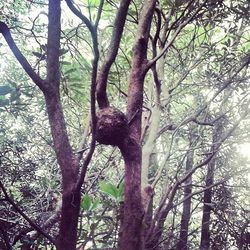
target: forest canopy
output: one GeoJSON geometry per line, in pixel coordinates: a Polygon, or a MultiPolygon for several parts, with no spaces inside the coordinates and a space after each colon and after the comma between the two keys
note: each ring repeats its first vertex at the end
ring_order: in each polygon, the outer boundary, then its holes
{"type": "Polygon", "coordinates": [[[246,0],[90,0],[6,0],[0,4],[0,250],[19,249],[27,250],[36,249],[79,250],[88,249],[151,250],[232,249],[247,250],[250,246],[250,156],[250,2],[246,0]]]}

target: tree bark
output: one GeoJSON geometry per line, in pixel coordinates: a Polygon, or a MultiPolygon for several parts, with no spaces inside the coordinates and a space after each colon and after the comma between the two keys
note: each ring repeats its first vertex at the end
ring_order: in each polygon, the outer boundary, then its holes
{"type": "MultiPolygon", "coordinates": [[[[212,209],[212,189],[208,189],[204,191],[203,202],[204,203],[203,207],[202,224],[201,233],[200,250],[208,250],[210,245],[210,229],[209,231],[211,213],[212,209]]],[[[213,129],[213,144],[211,148],[211,152],[213,152],[217,150],[217,143],[220,142],[222,134],[223,128],[222,122],[220,119],[215,125],[213,129]]],[[[213,185],[214,181],[214,174],[216,163],[216,157],[213,157],[209,163],[208,162],[208,166],[206,178],[206,187],[213,185]]]]}
{"type": "Polygon", "coordinates": [[[59,90],[60,84],[60,68],[59,64],[60,48],[60,42],[61,24],[60,19],[61,15],[60,0],[49,0],[49,7],[48,20],[49,18],[48,29],[47,56],[47,76],[46,81],[50,87],[44,91],[44,93],[49,121],[54,144],[54,148],[59,166],[60,166],[62,177],[62,187],[63,191],[62,198],[62,209],[59,227],[59,235],[57,241],[57,250],[76,250],[77,234],[77,227],[80,203],[80,190],[76,191],[75,184],[77,182],[78,170],[79,169],[77,161],[72,151],[68,138],[64,116],[61,103],[59,90]]]}
{"type": "Polygon", "coordinates": [[[141,197],[141,175],[142,149],[140,144],[141,134],[141,121],[143,101],[143,97],[144,79],[147,72],[146,70],[147,60],[147,48],[151,24],[156,1],[149,0],[145,1],[139,21],[137,35],[133,49],[132,65],[129,80],[127,112],[127,116],[129,123],[128,137],[120,148],[125,162],[125,178],[124,217],[119,243],[121,250],[139,250],[144,249],[142,235],[142,229],[143,211],[141,197]]]}
{"type": "Polygon", "coordinates": [[[16,45],[6,24],[0,21],[0,30],[13,53],[26,72],[43,93],[45,97],[46,106],[50,125],[51,133],[53,140],[57,161],[60,167],[62,176],[62,187],[63,191],[62,200],[62,211],[60,220],[58,240],[56,244],[58,250],[76,250],[77,234],[77,226],[80,202],[80,189],[76,189],[75,184],[78,176],[79,168],[79,163],[73,153],[69,142],[60,96],[60,68],[59,59],[60,53],[61,13],[60,0],[49,0],[48,23],[47,54],[47,73],[46,80],[41,79],[39,75],[35,73],[33,69],[16,45]]]}
{"type": "Polygon", "coordinates": [[[109,48],[107,53],[103,64],[100,70],[98,75],[96,92],[97,100],[100,110],[109,106],[109,102],[106,89],[107,89],[107,82],[110,69],[113,63],[114,62],[118,52],[120,43],[122,36],[126,19],[128,10],[131,0],[122,0],[121,2],[120,0],[120,5],[117,13],[113,27],[112,35],[109,48]]]}
{"type": "MultiPolygon", "coordinates": [[[[188,234],[189,222],[191,214],[191,197],[187,199],[184,198],[188,197],[192,192],[192,176],[190,176],[185,182],[184,192],[184,196],[183,209],[181,221],[180,232],[179,240],[177,245],[177,249],[182,250],[187,250],[188,248],[187,244],[188,242],[188,234]]],[[[186,173],[187,173],[192,169],[193,165],[193,160],[194,150],[190,149],[187,154],[186,167],[186,173]]]]}
{"type": "Polygon", "coordinates": [[[136,141],[132,139],[128,139],[125,147],[122,151],[125,163],[125,188],[124,211],[123,220],[120,237],[120,249],[125,250],[125,249],[138,250],[143,249],[142,244],[142,238],[141,231],[142,225],[143,211],[141,201],[141,184],[140,180],[141,176],[141,147],[136,141]]]}

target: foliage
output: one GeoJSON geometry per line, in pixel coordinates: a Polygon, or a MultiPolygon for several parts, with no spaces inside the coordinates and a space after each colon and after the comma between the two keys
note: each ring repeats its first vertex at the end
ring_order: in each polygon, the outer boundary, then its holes
{"type": "MultiPolygon", "coordinates": [[[[155,235],[149,232],[151,223],[155,222],[155,229],[162,223],[160,239],[157,244],[164,249],[175,249],[178,244],[185,197],[185,189],[188,185],[192,186],[190,201],[191,207],[188,225],[188,248],[199,249],[203,206],[210,206],[210,245],[212,249],[248,249],[249,245],[249,189],[249,154],[243,156],[243,148],[249,150],[249,56],[250,50],[249,31],[249,2],[241,0],[232,1],[158,1],[157,9],[152,22],[147,54],[148,62],[154,57],[154,49],[158,55],[173,37],[179,27],[183,27],[164,54],[149,71],[145,78],[144,96],[142,112],[142,172],[146,160],[147,185],[153,188],[152,201],[145,206],[150,222],[144,220],[145,237],[148,245],[155,235]],[[206,186],[208,164],[200,165],[213,153],[215,161],[212,187],[206,186]],[[193,149],[192,179],[185,180],[187,155],[193,149]],[[214,141],[213,129],[219,120],[223,127],[219,140],[214,141]],[[204,193],[207,189],[211,190],[212,199],[210,203],[204,204],[204,193]],[[197,15],[191,16],[204,3],[197,15]],[[155,42],[158,27],[160,33],[155,42]],[[157,89],[158,82],[162,85],[157,89]]],[[[0,37],[0,170],[1,174],[0,179],[9,195],[25,214],[55,238],[58,233],[58,212],[61,206],[62,182],[61,175],[54,150],[55,146],[50,131],[45,102],[41,94],[10,53],[5,41],[0,37]]],[[[78,226],[78,246],[87,249],[94,249],[117,246],[123,219],[125,185],[124,180],[124,163],[118,148],[98,144],[88,168],[81,191],[80,212],[78,226]]],[[[90,34],[85,25],[70,12],[66,4],[62,0],[62,26],[60,56],[61,89],[60,94],[70,141],[76,155],[82,154],[81,167],[91,146],[90,101],[89,95],[93,60],[93,48],[90,34]]],[[[43,77],[46,73],[47,47],[47,1],[8,1],[0,8],[0,19],[7,22],[18,46],[38,74],[43,77]]],[[[133,49],[139,17],[144,1],[133,1],[130,6],[126,23],[116,59],[109,71],[107,90],[111,105],[126,113],[128,81],[132,65],[133,49]]],[[[51,245],[43,236],[37,235],[31,226],[9,202],[1,189],[0,194],[0,248],[5,250],[7,241],[16,249],[27,246],[48,249],[51,245]]],[[[110,46],[114,20],[120,1],[105,1],[98,29],[98,47],[100,51],[99,69],[105,61],[105,57],[110,46]]],[[[90,21],[96,20],[100,1],[95,0],[75,1],[90,21]]],[[[133,123],[133,116],[128,124],[133,123]]]]}

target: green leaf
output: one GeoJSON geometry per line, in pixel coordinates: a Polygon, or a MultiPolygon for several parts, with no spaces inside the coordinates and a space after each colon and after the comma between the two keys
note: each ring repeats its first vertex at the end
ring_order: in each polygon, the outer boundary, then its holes
{"type": "Polygon", "coordinates": [[[82,58],[83,65],[85,66],[88,71],[91,67],[91,63],[89,62],[84,58],[82,58]]]}
{"type": "Polygon", "coordinates": [[[117,189],[113,184],[104,182],[100,182],[100,190],[105,193],[115,198],[117,197],[117,189]]]}
{"type": "Polygon", "coordinates": [[[71,65],[73,63],[66,61],[61,61],[61,64],[64,65],[71,65]]]}
{"type": "Polygon", "coordinates": [[[75,77],[73,77],[68,80],[76,82],[82,81],[81,77],[77,76],[75,77]]]}
{"type": "Polygon", "coordinates": [[[98,0],[85,0],[89,7],[97,7],[100,3],[100,1],[98,0]]]}
{"type": "Polygon", "coordinates": [[[87,194],[85,195],[84,196],[81,201],[80,207],[84,210],[89,211],[91,207],[92,203],[92,201],[91,197],[87,194]]]}
{"type": "Polygon", "coordinates": [[[124,183],[121,183],[118,187],[118,196],[122,198],[123,198],[124,194],[124,187],[125,189],[124,183]]]}
{"type": "Polygon", "coordinates": [[[0,86],[0,95],[5,95],[11,93],[13,90],[14,89],[7,85],[3,85],[5,86],[0,86]]]}
{"type": "Polygon", "coordinates": [[[100,199],[96,199],[92,201],[91,211],[92,210],[93,210],[97,208],[97,207],[100,203],[100,199]]]}
{"type": "Polygon", "coordinates": [[[71,73],[76,71],[76,68],[72,68],[68,70],[65,72],[65,75],[67,75],[71,73]]]}
{"type": "Polygon", "coordinates": [[[100,203],[100,200],[98,199],[94,199],[90,196],[88,194],[84,195],[84,196],[81,201],[80,207],[84,210],[87,211],[91,211],[97,208],[97,207],[100,203]]]}
{"type": "Polygon", "coordinates": [[[119,187],[117,187],[111,183],[101,182],[100,182],[99,186],[101,191],[104,193],[105,193],[115,200],[118,201],[122,201],[123,199],[124,189],[124,185],[122,184],[119,185],[119,187]]]}

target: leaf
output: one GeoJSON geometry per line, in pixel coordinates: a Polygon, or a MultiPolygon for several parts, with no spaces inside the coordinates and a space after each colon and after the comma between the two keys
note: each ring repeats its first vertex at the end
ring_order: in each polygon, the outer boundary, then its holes
{"type": "Polygon", "coordinates": [[[75,76],[77,77],[73,77],[69,79],[70,81],[77,82],[81,81],[83,80],[79,77],[81,76],[75,76]]]}
{"type": "Polygon", "coordinates": [[[115,198],[117,197],[117,189],[113,184],[104,182],[100,182],[100,190],[105,193],[115,198]]]}
{"type": "Polygon", "coordinates": [[[9,100],[7,99],[0,99],[0,107],[4,107],[8,105],[9,105],[9,100]]]}
{"type": "Polygon", "coordinates": [[[89,7],[97,7],[99,5],[100,1],[98,0],[85,0],[89,7]]]}
{"type": "Polygon", "coordinates": [[[123,198],[124,194],[124,187],[125,189],[124,183],[121,183],[118,187],[118,193],[119,197],[123,198]]]}
{"type": "Polygon", "coordinates": [[[87,194],[85,195],[84,196],[81,201],[80,207],[84,210],[89,211],[91,207],[92,203],[92,201],[91,197],[87,194]]]}
{"type": "Polygon", "coordinates": [[[91,210],[92,210],[96,209],[99,204],[100,204],[100,200],[98,199],[96,199],[92,201],[92,203],[91,210]]]}
{"type": "Polygon", "coordinates": [[[87,70],[89,70],[91,68],[91,64],[84,58],[82,58],[82,61],[87,70]]]}
{"type": "Polygon", "coordinates": [[[123,198],[124,189],[124,185],[122,184],[120,184],[118,188],[114,185],[112,183],[100,182],[99,186],[101,191],[104,193],[105,193],[117,201],[121,201],[123,198]]]}
{"type": "Polygon", "coordinates": [[[71,73],[76,71],[76,68],[72,68],[68,70],[65,72],[65,75],[67,75],[71,73]]]}
{"type": "Polygon", "coordinates": [[[5,86],[0,86],[0,95],[5,95],[11,93],[13,90],[14,89],[7,85],[3,85],[5,86]]]}
{"type": "Polygon", "coordinates": [[[100,200],[99,199],[95,199],[95,200],[90,196],[87,194],[85,195],[84,196],[81,201],[80,207],[84,210],[87,211],[91,211],[97,208],[97,207],[100,203],[100,200]]]}
{"type": "Polygon", "coordinates": [[[71,65],[73,63],[66,61],[61,61],[61,64],[64,65],[71,65]]]}
{"type": "Polygon", "coordinates": [[[45,55],[46,54],[42,54],[38,52],[33,52],[31,53],[40,59],[40,60],[44,60],[46,58],[45,55]]]}
{"type": "Polygon", "coordinates": [[[59,54],[61,56],[65,54],[70,50],[66,49],[60,49],[59,54]]]}
{"type": "Polygon", "coordinates": [[[46,52],[47,50],[47,45],[41,45],[41,49],[46,52]]]}

